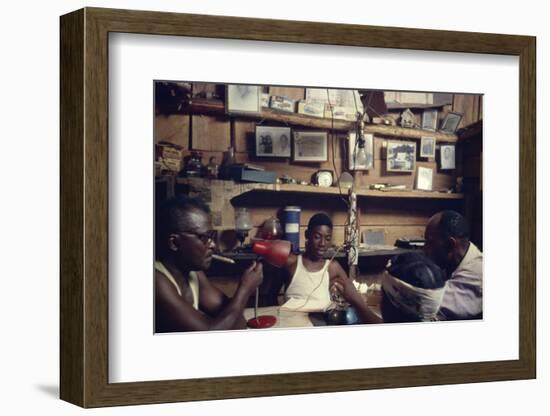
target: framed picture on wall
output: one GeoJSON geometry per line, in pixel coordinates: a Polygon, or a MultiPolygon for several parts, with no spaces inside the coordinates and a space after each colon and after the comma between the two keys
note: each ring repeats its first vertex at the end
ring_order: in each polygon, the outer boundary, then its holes
{"type": "Polygon", "coordinates": [[[440,169],[445,170],[451,170],[456,168],[455,153],[455,145],[441,145],[440,148],[440,169]]]}
{"type": "Polygon", "coordinates": [[[425,136],[421,137],[420,150],[420,157],[427,158],[433,158],[435,157],[436,149],[436,141],[434,137],[423,137],[425,136]]]}
{"type": "Polygon", "coordinates": [[[322,162],[328,160],[328,137],[326,132],[318,131],[315,132],[311,131],[304,132],[296,131],[294,133],[293,158],[294,161],[309,162],[322,162]]]}
{"type": "MultiPolygon", "coordinates": [[[[83,407],[91,407],[294,394],[536,378],[536,268],[532,253],[536,251],[535,122],[535,41],[534,37],[360,26],[287,21],[91,8],[82,9],[61,17],[61,107],[60,359],[60,397],[83,407]],[[481,84],[492,105],[484,109],[484,129],[496,133],[502,119],[516,121],[519,129],[503,129],[483,142],[483,169],[498,170],[501,183],[523,184],[504,193],[493,183],[483,181],[483,208],[489,212],[508,206],[507,219],[516,225],[505,239],[499,238],[500,219],[488,214],[482,217],[492,250],[507,252],[506,265],[486,255],[483,278],[508,289],[483,298],[484,318],[450,325],[396,325],[388,318],[386,323],[288,331],[245,329],[210,331],[219,328],[200,312],[205,306],[193,287],[206,288],[207,266],[214,260],[208,208],[197,202],[200,218],[181,230],[177,217],[154,209],[156,185],[153,169],[152,134],[149,140],[134,140],[150,128],[155,109],[151,87],[159,73],[175,72],[188,80],[224,79],[233,84],[251,82],[269,85],[281,77],[280,66],[265,63],[282,61],[293,61],[292,84],[346,89],[365,84],[365,67],[370,77],[389,87],[403,82],[386,69],[397,61],[423,83],[461,92],[481,84]],[[184,319],[190,315],[200,318],[181,333],[156,334],[154,282],[161,282],[178,304],[185,302],[184,319]],[[156,268],[156,232],[160,232],[164,255],[174,249],[205,274],[190,276],[182,297],[168,275],[156,268]],[[327,361],[326,351],[376,338],[362,359],[346,354],[327,361]],[[280,344],[290,339],[298,345],[291,360],[280,354],[280,344]],[[403,354],[399,339],[415,339],[403,354]],[[236,62],[240,65],[213,65],[209,62],[236,62]],[[183,350],[193,360],[178,361],[183,350]],[[346,59],[345,75],[334,77],[342,71],[342,58],[346,59]],[[324,71],[310,71],[322,60],[324,71]],[[501,65],[510,71],[494,71],[501,65]],[[191,242],[196,250],[184,250],[191,242]],[[503,138],[512,146],[502,146],[503,138]]],[[[221,220],[233,221],[232,204],[253,198],[261,211],[267,205],[293,205],[297,194],[316,211],[326,206],[348,212],[340,189],[266,183],[174,177],[165,180],[174,180],[192,190],[215,209],[221,220]]],[[[352,122],[277,113],[267,121],[302,128],[292,146],[293,161],[321,162],[329,159],[327,132],[343,137],[356,125],[352,122]]],[[[380,169],[381,181],[411,183],[415,165],[416,149],[417,131],[370,125],[365,130],[387,132],[387,164],[380,169]]],[[[182,103],[183,134],[192,130],[193,118],[208,117],[213,121],[200,134],[212,127],[227,131],[232,123],[238,140],[255,142],[255,123],[264,124],[264,113],[247,112],[245,123],[236,123],[221,101],[182,103]]],[[[383,192],[362,188],[357,191],[358,207],[382,200],[390,214],[435,199],[434,208],[450,202],[462,207],[464,195],[456,193],[383,192]]],[[[284,153],[271,137],[259,152],[269,156],[284,153]]],[[[262,312],[281,321],[284,317],[279,304],[262,312]]],[[[305,176],[310,167],[296,162],[294,171],[305,176]]],[[[313,325],[308,312],[299,314],[299,323],[313,325]]],[[[236,150],[236,163],[247,160],[248,152],[236,150]]],[[[266,161],[266,166],[282,169],[290,164],[266,161]]],[[[241,299],[252,298],[255,289],[251,283],[241,299]]],[[[301,231],[304,218],[292,223],[292,230],[301,231]]],[[[340,179],[347,174],[341,166],[333,169],[340,179]]],[[[262,216],[255,212],[250,227],[262,216]]],[[[254,109],[245,104],[230,108],[254,109]]],[[[197,156],[191,163],[201,165],[197,156]]]]}
{"type": "Polygon", "coordinates": [[[416,142],[392,141],[387,141],[387,156],[386,160],[387,164],[387,171],[392,172],[414,172],[415,168],[416,154],[416,142]]]}
{"type": "Polygon", "coordinates": [[[257,113],[261,111],[262,99],[262,87],[258,86],[242,84],[232,84],[227,85],[226,94],[226,109],[228,113],[238,113],[242,112],[247,113],[257,113]]]}
{"type": "Polygon", "coordinates": [[[291,129],[287,127],[256,126],[255,133],[256,152],[255,153],[257,157],[291,157],[291,129]]]}

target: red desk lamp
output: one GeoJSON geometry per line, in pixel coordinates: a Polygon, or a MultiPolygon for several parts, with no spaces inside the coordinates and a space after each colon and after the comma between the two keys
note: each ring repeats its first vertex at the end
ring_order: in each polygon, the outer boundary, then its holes
{"type": "MultiPolygon", "coordinates": [[[[260,255],[265,261],[274,266],[279,268],[285,266],[291,251],[291,242],[284,240],[255,240],[253,243],[252,250],[255,254],[260,255]]],[[[257,287],[256,292],[254,317],[246,322],[248,326],[255,329],[268,328],[274,325],[276,321],[276,317],[271,315],[257,316],[258,301],[259,295],[259,290],[257,287]]]]}

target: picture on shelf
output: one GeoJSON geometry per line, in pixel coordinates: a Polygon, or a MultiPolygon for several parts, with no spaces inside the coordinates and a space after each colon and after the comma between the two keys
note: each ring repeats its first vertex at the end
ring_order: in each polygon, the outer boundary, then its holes
{"type": "Polygon", "coordinates": [[[416,157],[416,142],[391,141],[387,141],[387,171],[392,172],[414,172],[416,157]]]}
{"type": "Polygon", "coordinates": [[[432,191],[433,169],[419,166],[417,170],[417,184],[416,189],[426,191],[432,191]]]}
{"type": "Polygon", "coordinates": [[[440,148],[440,169],[445,170],[450,170],[456,168],[455,157],[455,145],[441,145],[440,148]]]}
{"type": "Polygon", "coordinates": [[[481,172],[475,171],[464,178],[468,186],[457,187],[458,179],[452,170],[481,161],[481,133],[465,141],[433,130],[439,117],[446,118],[446,127],[453,131],[461,120],[447,116],[456,110],[472,116],[463,103],[482,108],[482,94],[464,101],[462,94],[454,94],[442,105],[437,92],[418,92],[328,88],[288,85],[208,84],[177,80],[154,83],[163,93],[155,93],[154,120],[155,165],[154,188],[154,308],[151,312],[155,333],[169,333],[311,327],[333,325],[482,319],[482,216],[481,172]],[[455,292],[445,298],[449,256],[467,258],[469,270],[475,270],[466,308],[455,302],[455,292]],[[441,223],[461,224],[471,230],[458,255],[438,248],[455,247],[438,240],[435,251],[433,239],[448,235],[442,232],[431,235],[434,225],[441,223]],[[199,95],[199,91],[222,91],[225,87],[226,101],[214,96],[199,95]],[[277,98],[274,108],[264,106],[274,97],[290,97],[296,105],[283,106],[286,100],[277,98]],[[410,106],[408,127],[399,126],[399,117],[410,106]],[[188,85],[186,94],[171,94],[171,88],[188,85]],[[465,209],[464,200],[469,197],[481,202],[465,209]],[[429,256],[410,248],[424,245],[429,256]],[[385,97],[412,102],[384,101],[385,97]],[[430,279],[419,282],[425,271],[430,279]],[[461,104],[460,110],[452,107],[453,101],[461,104]],[[403,247],[404,240],[416,244],[403,247]]]}
{"type": "Polygon", "coordinates": [[[258,113],[261,111],[262,99],[262,87],[258,86],[241,84],[233,84],[227,85],[226,102],[226,109],[228,113],[239,112],[247,112],[258,113]]]}
{"type": "Polygon", "coordinates": [[[437,128],[438,115],[438,111],[435,109],[427,109],[423,111],[422,118],[422,129],[431,130],[435,131],[437,128]]]}
{"type": "Polygon", "coordinates": [[[459,125],[462,118],[462,115],[458,113],[450,112],[445,116],[445,117],[442,123],[440,130],[447,133],[455,133],[459,125]]]}
{"type": "Polygon", "coordinates": [[[434,137],[421,137],[420,152],[420,157],[427,158],[433,158],[435,157],[436,149],[436,141],[434,137]]]}
{"type": "Polygon", "coordinates": [[[256,126],[255,136],[256,138],[256,156],[261,157],[291,157],[291,129],[287,127],[256,126]]]}

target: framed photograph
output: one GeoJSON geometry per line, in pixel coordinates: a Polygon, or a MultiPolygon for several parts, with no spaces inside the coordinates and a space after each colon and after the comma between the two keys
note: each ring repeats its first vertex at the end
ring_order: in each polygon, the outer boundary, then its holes
{"type": "Polygon", "coordinates": [[[354,132],[350,132],[348,136],[348,170],[368,170],[372,168],[374,163],[373,145],[374,141],[374,134],[364,134],[363,139],[363,143],[358,143],[357,138],[357,134],[354,132]]]}
{"type": "Polygon", "coordinates": [[[310,162],[322,162],[328,160],[328,137],[326,132],[316,132],[308,131],[306,132],[294,131],[293,160],[295,161],[310,162]]]}
{"type": "Polygon", "coordinates": [[[423,136],[422,138],[421,136],[420,151],[420,157],[429,158],[433,158],[435,157],[436,149],[436,141],[434,137],[427,137],[423,136]]]}
{"type": "Polygon", "coordinates": [[[433,169],[425,167],[419,166],[417,169],[417,185],[415,189],[425,191],[432,191],[433,169]]]}
{"type": "Polygon", "coordinates": [[[422,118],[422,129],[433,130],[434,132],[437,128],[438,116],[438,111],[435,109],[427,109],[423,111],[422,118]]]}
{"type": "Polygon", "coordinates": [[[386,159],[388,172],[414,172],[416,159],[416,142],[392,141],[387,141],[387,157],[386,159]]]}
{"type": "Polygon", "coordinates": [[[287,127],[256,126],[255,134],[256,142],[256,156],[261,157],[291,157],[291,129],[287,127]]]}
{"type": "Polygon", "coordinates": [[[451,170],[456,168],[455,155],[455,145],[440,145],[440,169],[445,170],[451,170]]]}
{"type": "Polygon", "coordinates": [[[451,112],[447,113],[447,114],[442,122],[440,130],[447,133],[455,133],[462,118],[462,115],[458,113],[451,112]]]}
{"type": "MultiPolygon", "coordinates": [[[[536,378],[536,253],[536,144],[536,50],[534,37],[413,29],[345,25],[111,9],[85,8],[62,16],[60,24],[60,176],[60,398],[83,407],[94,407],[342,391],[536,378]],[[371,78],[390,88],[396,82],[385,69],[397,61],[425,85],[439,85],[447,91],[479,92],[475,85],[482,85],[492,105],[484,109],[483,129],[491,133],[483,143],[483,169],[499,170],[498,181],[483,178],[484,211],[502,211],[513,229],[506,239],[501,239],[501,216],[484,215],[484,241],[491,253],[484,265],[488,287],[506,288],[484,299],[484,318],[475,322],[431,322],[420,325],[356,325],[350,327],[259,332],[255,330],[157,335],[153,330],[154,225],[153,138],[153,84],[161,73],[164,79],[184,79],[214,82],[224,78],[234,84],[251,82],[268,85],[280,76],[277,65],[264,65],[278,60],[293,61],[292,85],[328,85],[338,90],[369,84],[371,78]],[[336,359],[327,359],[326,351],[345,345],[354,346],[374,337],[367,355],[343,354],[336,359]],[[280,353],[280,345],[293,345],[293,360],[280,353]],[[336,82],[333,75],[340,71],[345,60],[345,77],[336,82]],[[520,129],[507,129],[502,120],[512,120],[520,129]],[[402,339],[414,339],[403,355],[402,339]],[[507,263],[491,261],[505,251],[507,263]],[[391,61],[381,59],[392,48],[391,61]],[[309,71],[323,61],[322,71],[309,71]],[[218,64],[231,61],[239,65],[218,64]]],[[[390,158],[397,171],[414,167],[415,146],[403,141],[393,147],[390,158]]],[[[299,143],[305,158],[326,158],[326,142],[318,132],[299,143]]],[[[195,103],[215,115],[226,110],[223,103],[195,103]]],[[[398,205],[405,198],[427,198],[421,193],[396,195],[384,194],[398,205]]],[[[185,237],[208,244],[212,237],[208,232],[196,232],[185,237]]],[[[438,199],[461,202],[458,194],[437,194],[438,199]]],[[[260,184],[278,193],[281,185],[260,184]]],[[[226,131],[231,127],[220,122],[215,129],[226,131]]],[[[331,120],[326,129],[347,121],[331,120]]],[[[372,134],[380,126],[366,126],[372,134]]],[[[377,197],[364,190],[366,199],[377,197]]],[[[190,122],[202,124],[200,116],[190,122]]]]}
{"type": "Polygon", "coordinates": [[[244,113],[248,112],[253,113],[258,113],[261,111],[262,103],[262,88],[258,86],[242,84],[237,84],[233,85],[227,85],[226,92],[226,109],[228,113],[244,113]]]}

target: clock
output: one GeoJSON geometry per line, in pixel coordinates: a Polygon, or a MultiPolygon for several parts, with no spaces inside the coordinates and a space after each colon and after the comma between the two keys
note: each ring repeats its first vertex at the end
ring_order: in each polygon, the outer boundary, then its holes
{"type": "Polygon", "coordinates": [[[322,187],[329,187],[333,185],[334,178],[333,176],[333,172],[330,170],[319,170],[314,174],[313,179],[314,183],[319,186],[322,187]]]}

